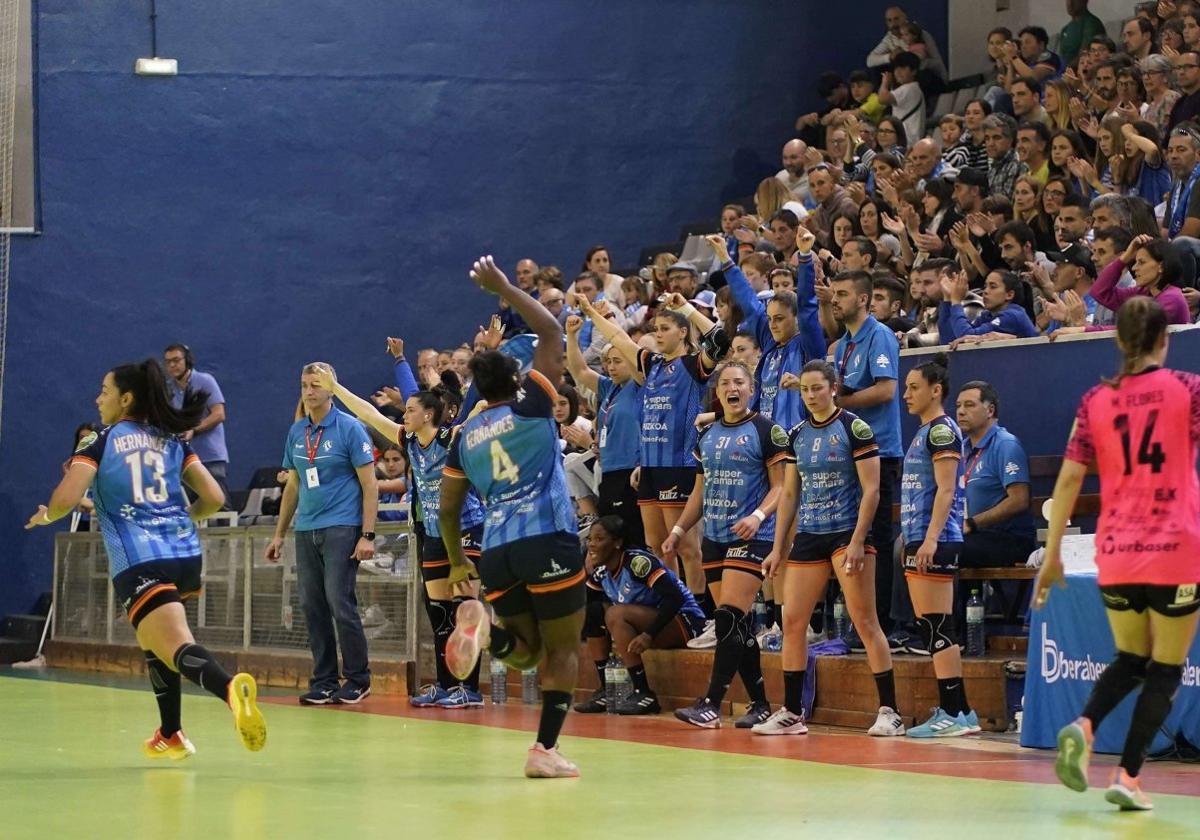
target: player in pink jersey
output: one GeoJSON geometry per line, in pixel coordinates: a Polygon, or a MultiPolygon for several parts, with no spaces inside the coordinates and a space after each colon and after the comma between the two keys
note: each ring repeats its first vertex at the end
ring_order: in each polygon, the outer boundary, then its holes
{"type": "Polygon", "coordinates": [[[1195,466],[1200,435],[1200,375],[1162,368],[1168,351],[1167,317],[1161,305],[1149,297],[1127,300],[1117,315],[1117,342],[1124,359],[1119,376],[1091,389],[1082,399],[1053,497],[1045,559],[1036,584],[1034,606],[1044,606],[1053,584],[1064,585],[1060,548],[1065,525],[1075,505],[1089,463],[1097,461],[1100,477],[1102,509],[1095,539],[1100,588],[1118,654],[1097,681],[1081,716],[1059,732],[1056,771],[1063,784],[1080,793],[1088,788],[1087,770],[1094,730],[1127,695],[1141,686],[1120,762],[1104,798],[1124,810],[1148,810],[1153,807],[1137,779],[1152,738],[1169,713],[1200,618],[1200,492],[1195,466]]]}

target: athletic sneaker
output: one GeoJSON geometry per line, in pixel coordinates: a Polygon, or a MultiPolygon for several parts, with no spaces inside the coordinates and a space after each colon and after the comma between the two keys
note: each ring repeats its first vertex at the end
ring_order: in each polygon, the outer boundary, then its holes
{"type": "Polygon", "coordinates": [[[686,642],[686,646],[691,649],[708,649],[715,648],[717,643],[715,621],[710,619],[705,621],[704,628],[702,633],[686,642]]]}
{"type": "Polygon", "coordinates": [[[782,705],[778,710],[764,721],[751,726],[752,733],[759,735],[800,735],[807,734],[808,730],[803,717],[792,712],[782,705]]]}
{"type": "Polygon", "coordinates": [[[815,630],[810,626],[806,627],[806,641],[809,646],[827,640],[824,632],[815,630]]]}
{"type": "Polygon", "coordinates": [[[577,518],[577,533],[582,534],[586,534],[587,530],[600,518],[594,514],[580,514],[577,518]]]}
{"type": "Polygon", "coordinates": [[[977,714],[973,709],[965,713],[960,712],[958,716],[959,722],[967,728],[967,734],[977,734],[981,733],[982,729],[979,722],[977,714]]]}
{"type": "Polygon", "coordinates": [[[573,706],[575,712],[583,714],[595,714],[607,712],[607,699],[604,687],[593,691],[592,697],[585,701],[577,703],[573,706]]]}
{"type": "Polygon", "coordinates": [[[334,696],[334,703],[353,705],[357,704],[370,695],[370,686],[357,686],[347,682],[340,687],[334,696]]]}
{"type": "Polygon", "coordinates": [[[1112,781],[1105,794],[1105,800],[1120,807],[1121,811],[1148,811],[1153,809],[1153,804],[1141,789],[1138,779],[1129,775],[1123,768],[1116,768],[1113,774],[1112,781]]]}
{"type": "Polygon", "coordinates": [[[437,708],[454,709],[460,709],[484,706],[482,694],[460,685],[449,690],[446,696],[436,703],[437,708]]]}
{"type": "Polygon", "coordinates": [[[903,653],[907,652],[907,647],[913,636],[905,630],[898,629],[887,635],[886,637],[889,647],[890,653],[903,653]]]}
{"type": "Polygon", "coordinates": [[[228,691],[227,700],[233,713],[235,726],[244,746],[251,751],[260,751],[265,745],[267,734],[265,721],[261,712],[256,705],[257,687],[254,679],[249,673],[238,673],[231,680],[228,691]]]}
{"type": "Polygon", "coordinates": [[[773,635],[777,635],[782,637],[782,631],[777,622],[769,627],[765,627],[757,633],[756,640],[761,648],[765,649],[766,645],[765,639],[773,635]]]}
{"type": "Polygon", "coordinates": [[[675,710],[674,714],[677,719],[700,728],[709,729],[721,728],[721,720],[718,708],[706,698],[700,698],[690,706],[675,710]]]}
{"type": "Polygon", "coordinates": [[[337,702],[334,698],[337,688],[320,688],[318,689],[312,689],[298,698],[301,705],[321,705],[332,704],[337,702]]]}
{"type": "Polygon", "coordinates": [[[931,656],[928,645],[923,638],[917,635],[910,635],[905,647],[906,652],[914,655],[925,656],[931,656]]]}
{"type": "Polygon", "coordinates": [[[755,725],[766,722],[771,716],[771,711],[770,704],[766,702],[750,704],[746,713],[735,721],[735,728],[744,729],[752,729],[755,725]]]}
{"type": "Polygon", "coordinates": [[[182,760],[194,755],[196,751],[195,747],[180,729],[169,738],[164,738],[161,733],[161,729],[156,729],[154,736],[143,743],[143,753],[150,758],[169,758],[173,760],[182,760]]]}
{"type": "Polygon", "coordinates": [[[883,737],[904,735],[906,730],[901,717],[894,709],[886,706],[880,706],[875,723],[868,730],[868,734],[872,736],[883,737]]]}
{"type": "Polygon", "coordinates": [[[618,715],[644,715],[657,714],[661,712],[661,707],[655,693],[651,691],[645,692],[635,690],[618,703],[615,710],[618,715]]]}
{"type": "Polygon", "coordinates": [[[529,750],[525,767],[525,776],[529,778],[574,778],[580,775],[577,766],[561,755],[556,748],[547,749],[539,743],[535,743],[529,750]]]}
{"type": "Polygon", "coordinates": [[[1090,721],[1081,717],[1060,729],[1057,738],[1058,751],[1056,760],[1055,771],[1060,782],[1073,791],[1082,792],[1088,790],[1088,769],[1093,738],[1090,721]]]}
{"type": "Polygon", "coordinates": [[[907,731],[908,737],[923,739],[963,736],[969,734],[969,728],[957,715],[952,716],[939,707],[935,707],[931,718],[919,725],[907,731]]]}
{"type": "Polygon", "coordinates": [[[852,624],[843,639],[848,646],[851,653],[866,653],[866,647],[857,631],[852,624]]]}
{"type": "Polygon", "coordinates": [[[444,655],[447,668],[458,680],[467,679],[479,658],[481,651],[487,647],[490,640],[490,618],[486,608],[480,600],[471,599],[463,602],[459,607],[456,614],[456,625],[447,641],[446,651],[444,655]]]}
{"type": "Polygon", "coordinates": [[[437,683],[422,686],[419,691],[415,696],[410,697],[410,705],[419,708],[431,707],[436,705],[440,701],[448,696],[449,692],[437,683]]]}

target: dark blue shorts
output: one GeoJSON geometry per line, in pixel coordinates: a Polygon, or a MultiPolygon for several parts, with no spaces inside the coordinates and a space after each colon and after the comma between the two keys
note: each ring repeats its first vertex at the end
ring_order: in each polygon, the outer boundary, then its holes
{"type": "Polygon", "coordinates": [[[702,560],[706,581],[711,584],[720,581],[724,570],[732,570],[754,575],[762,581],[763,577],[762,565],[772,548],[772,542],[761,540],[744,540],[732,542],[717,542],[704,538],[702,542],[702,560]]]}
{"type": "Polygon", "coordinates": [[[176,602],[198,595],[201,590],[202,558],[196,557],[155,560],[137,564],[117,574],[113,579],[114,592],[135,630],[146,615],[164,604],[176,602]]]}
{"type": "MultiPolygon", "coordinates": [[[[426,535],[421,543],[421,571],[423,580],[429,582],[448,578],[450,570],[450,561],[442,536],[433,537],[426,535]]],[[[477,564],[482,552],[482,544],[483,524],[462,532],[462,549],[467,558],[477,564]]]]}
{"type": "Polygon", "coordinates": [[[501,617],[530,613],[540,620],[563,618],[584,608],[586,600],[585,568],[580,542],[577,535],[565,531],[521,539],[498,547],[483,550],[479,563],[479,571],[486,599],[501,617]]]}

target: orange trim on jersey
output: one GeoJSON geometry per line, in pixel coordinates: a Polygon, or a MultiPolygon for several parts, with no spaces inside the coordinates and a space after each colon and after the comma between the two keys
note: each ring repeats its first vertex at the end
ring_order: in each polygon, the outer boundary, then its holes
{"type": "Polygon", "coordinates": [[[473,549],[463,549],[463,552],[466,557],[474,559],[478,559],[481,558],[481,551],[473,549]]]}
{"type": "Polygon", "coordinates": [[[70,461],[70,465],[73,466],[77,463],[84,464],[94,469],[98,470],[98,465],[96,461],[84,455],[73,455],[70,461]]]}
{"type": "Polygon", "coordinates": [[[557,399],[559,395],[556,389],[548,378],[535,369],[531,369],[527,377],[535,382],[545,391],[552,401],[557,399]]]}
{"type": "Polygon", "coordinates": [[[723,559],[707,562],[702,563],[702,569],[718,569],[723,567],[724,563],[723,559]]]}
{"type": "Polygon", "coordinates": [[[782,452],[777,454],[766,462],[766,466],[768,467],[780,462],[794,461],[795,459],[794,454],[787,452],[782,452]]]}
{"type": "Polygon", "coordinates": [[[935,461],[950,458],[948,459],[961,460],[961,453],[950,451],[941,451],[934,453],[931,460],[935,461]]]}
{"type": "Polygon", "coordinates": [[[443,468],[443,477],[460,478],[466,478],[465,473],[445,465],[443,468]]]}
{"type": "Polygon", "coordinates": [[[827,558],[823,559],[809,560],[794,560],[790,558],[785,562],[790,565],[803,566],[813,566],[823,564],[831,564],[831,560],[827,558]]]}
{"type": "Polygon", "coordinates": [[[581,569],[574,575],[567,579],[545,584],[526,584],[528,591],[532,594],[547,594],[569,588],[581,582],[585,579],[586,575],[585,571],[581,569]]]}
{"type": "Polygon", "coordinates": [[[437,568],[450,565],[449,558],[444,560],[424,561],[421,564],[422,568],[437,568]]]}
{"type": "Polygon", "coordinates": [[[132,622],[137,615],[141,607],[152,597],[160,591],[171,589],[178,590],[174,584],[165,583],[156,585],[152,587],[140,596],[136,602],[132,605],[128,611],[128,618],[132,622]]]}
{"type": "Polygon", "coordinates": [[[186,600],[197,597],[203,592],[203,588],[185,593],[181,593],[180,596],[181,600],[186,600]]]}
{"type": "Polygon", "coordinates": [[[957,574],[953,572],[943,574],[941,573],[923,573],[915,571],[905,570],[904,574],[906,578],[910,577],[952,582],[957,574]]]}
{"type": "Polygon", "coordinates": [[[723,564],[724,568],[753,573],[761,575],[762,571],[761,564],[750,561],[738,559],[730,559],[726,558],[723,564]]]}
{"type": "Polygon", "coordinates": [[[523,585],[519,582],[506,589],[494,592],[487,592],[484,596],[487,601],[491,602],[497,600],[523,585]]]}
{"type": "Polygon", "coordinates": [[[872,444],[856,450],[853,450],[852,457],[857,458],[860,456],[873,452],[878,452],[879,448],[877,444],[872,444]]]}
{"type": "Polygon", "coordinates": [[[666,570],[661,568],[651,573],[651,574],[647,579],[647,586],[653,586],[656,581],[664,575],[666,574],[666,570]]]}
{"type": "Polygon", "coordinates": [[[656,500],[649,500],[648,503],[659,507],[676,509],[677,508],[681,509],[686,507],[686,501],[676,502],[664,502],[656,500]]]}

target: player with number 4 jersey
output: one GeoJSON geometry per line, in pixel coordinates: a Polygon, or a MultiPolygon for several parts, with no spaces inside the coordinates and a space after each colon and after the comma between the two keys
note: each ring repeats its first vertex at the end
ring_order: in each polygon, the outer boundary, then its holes
{"type": "Polygon", "coordinates": [[[1149,810],[1154,806],[1140,787],[1139,774],[1153,738],[1169,714],[1200,619],[1200,486],[1195,469],[1200,442],[1200,375],[1163,368],[1168,350],[1167,316],[1159,302],[1148,296],[1129,299],[1117,313],[1117,343],[1124,360],[1119,376],[1091,389],[1081,400],[1053,497],[1045,559],[1035,587],[1035,607],[1044,606],[1053,585],[1065,585],[1060,543],[1090,464],[1096,463],[1100,478],[1101,513],[1095,537],[1098,582],[1118,653],[1094,685],[1081,716],[1059,732],[1056,773],[1065,786],[1080,793],[1088,788],[1088,767],[1094,731],[1126,696],[1140,689],[1118,767],[1114,771],[1104,798],[1124,810],[1149,810]]]}

